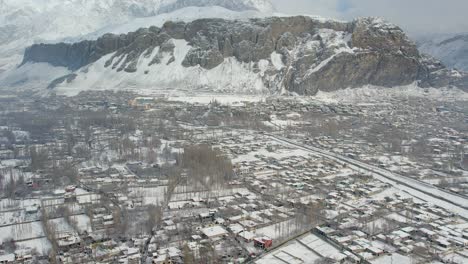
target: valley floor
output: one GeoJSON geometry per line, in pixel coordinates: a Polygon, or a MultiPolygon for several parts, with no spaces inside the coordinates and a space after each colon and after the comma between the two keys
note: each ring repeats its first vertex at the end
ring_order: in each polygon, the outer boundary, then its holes
{"type": "Polygon", "coordinates": [[[325,263],[344,262],[387,263],[442,262],[463,263],[468,261],[468,154],[467,100],[453,91],[445,91],[445,97],[440,97],[440,91],[386,91],[387,98],[365,89],[341,94],[320,94],[315,98],[279,96],[275,97],[202,94],[152,94],[138,95],[131,92],[85,92],[73,97],[46,97],[39,99],[24,94],[0,97],[0,176],[2,187],[0,206],[0,258],[45,263],[53,259],[63,263],[91,262],[112,263],[163,263],[169,259],[177,263],[325,263]]]}

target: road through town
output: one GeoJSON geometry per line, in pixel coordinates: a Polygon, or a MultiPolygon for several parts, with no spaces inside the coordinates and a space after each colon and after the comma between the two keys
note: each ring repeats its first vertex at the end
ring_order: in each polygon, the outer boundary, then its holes
{"type": "Polygon", "coordinates": [[[342,163],[346,163],[350,168],[370,174],[375,178],[390,184],[396,188],[407,193],[416,198],[441,207],[466,219],[468,219],[468,197],[449,192],[430,184],[425,183],[412,178],[394,173],[376,166],[371,165],[334,153],[322,149],[299,143],[289,139],[271,134],[267,134],[271,139],[279,143],[296,147],[311,153],[331,159],[342,163]]]}

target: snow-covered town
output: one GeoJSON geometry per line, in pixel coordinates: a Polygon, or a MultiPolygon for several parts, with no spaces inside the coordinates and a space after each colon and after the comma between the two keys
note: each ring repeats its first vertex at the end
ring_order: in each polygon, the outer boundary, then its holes
{"type": "Polygon", "coordinates": [[[0,264],[405,264],[468,264],[468,37],[467,0],[365,0],[0,0],[0,264]]]}
{"type": "Polygon", "coordinates": [[[164,96],[140,96],[129,92],[113,93],[88,92],[74,97],[59,97],[35,100],[22,96],[2,96],[0,123],[0,170],[2,193],[0,204],[0,263],[47,263],[52,260],[58,263],[459,263],[468,262],[468,191],[467,104],[456,100],[447,102],[421,97],[364,104],[279,97],[248,101],[241,98],[229,101],[202,98],[198,101],[164,96]]]}

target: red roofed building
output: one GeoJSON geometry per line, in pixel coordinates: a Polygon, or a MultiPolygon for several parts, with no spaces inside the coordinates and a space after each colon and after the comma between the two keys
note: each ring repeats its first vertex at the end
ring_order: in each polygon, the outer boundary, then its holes
{"type": "Polygon", "coordinates": [[[264,237],[260,238],[255,238],[254,241],[254,246],[257,247],[265,249],[272,247],[273,243],[272,239],[267,237],[264,237]]]}

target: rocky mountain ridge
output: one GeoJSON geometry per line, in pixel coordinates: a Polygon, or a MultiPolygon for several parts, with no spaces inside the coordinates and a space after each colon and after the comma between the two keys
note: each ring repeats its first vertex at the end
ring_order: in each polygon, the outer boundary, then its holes
{"type": "MultiPolygon", "coordinates": [[[[102,34],[112,32],[121,25],[130,25],[134,22],[145,20],[169,20],[191,21],[195,19],[209,17],[254,17],[272,12],[274,8],[268,0],[0,0],[0,86],[3,72],[8,75],[21,61],[25,48],[36,43],[75,42],[79,39],[94,39],[102,34]]],[[[138,29],[130,26],[130,30],[123,31],[122,34],[138,29]]]]}
{"type": "MultiPolygon", "coordinates": [[[[315,19],[305,16],[252,19],[247,21],[215,19],[201,19],[189,23],[179,22],[167,22],[160,28],[154,26],[126,34],[117,35],[107,34],[94,41],[84,41],[72,44],[42,44],[34,45],[27,49],[24,56],[23,64],[34,63],[48,63],[55,66],[68,68],[72,73],[52,82],[49,88],[75,86],[81,80],[89,80],[90,71],[97,70],[119,75],[119,86],[124,86],[128,83],[137,83],[150,86],[179,85],[189,72],[192,79],[191,85],[205,87],[214,85],[208,78],[216,78],[218,86],[229,85],[235,90],[237,84],[232,84],[233,76],[228,79],[220,79],[209,74],[219,72],[221,67],[223,74],[238,74],[227,68],[234,63],[253,78],[259,80],[254,85],[271,92],[288,92],[307,95],[313,95],[319,91],[329,91],[371,85],[388,87],[404,85],[416,82],[423,87],[437,87],[456,86],[467,91],[468,78],[466,74],[446,69],[441,63],[420,54],[416,46],[401,29],[378,18],[363,18],[348,22],[315,19]],[[173,83],[168,83],[158,76],[152,79],[147,76],[155,76],[164,69],[170,69],[175,66],[179,72],[185,72],[172,78],[173,83]],[[196,78],[195,71],[205,78],[196,78]],[[146,84],[142,79],[149,80],[146,84]]],[[[110,76],[95,77],[93,85],[102,84],[112,86],[112,82],[106,83],[104,79],[110,76]]],[[[252,84],[239,82],[240,86],[247,86],[252,84]]]]}

